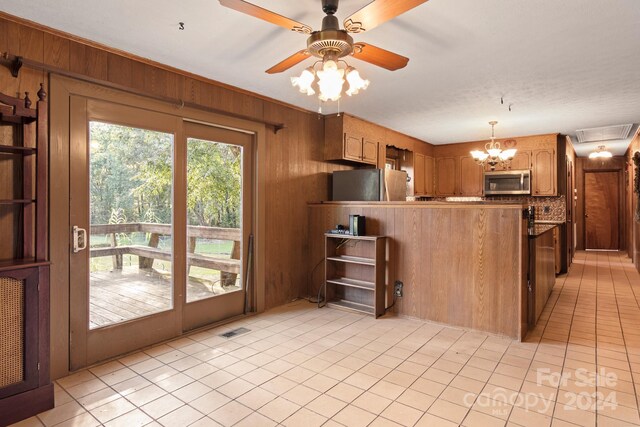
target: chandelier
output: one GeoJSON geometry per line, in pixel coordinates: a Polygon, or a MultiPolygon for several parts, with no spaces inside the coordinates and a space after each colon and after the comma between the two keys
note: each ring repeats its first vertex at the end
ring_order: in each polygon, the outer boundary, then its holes
{"type": "Polygon", "coordinates": [[[504,150],[501,150],[500,143],[495,141],[495,133],[494,131],[495,125],[499,122],[495,121],[490,121],[489,123],[492,129],[491,140],[485,146],[486,151],[476,150],[471,151],[470,153],[476,162],[481,166],[486,164],[490,165],[491,170],[495,170],[496,165],[500,165],[504,167],[508,166],[511,160],[514,156],[517,150],[513,148],[504,150]]]}
{"type": "Polygon", "coordinates": [[[598,158],[611,158],[613,154],[609,151],[605,149],[607,148],[603,145],[600,145],[597,150],[589,154],[589,158],[591,159],[598,158]]]}
{"type": "Polygon", "coordinates": [[[335,54],[327,53],[321,61],[317,61],[314,65],[303,70],[300,76],[290,78],[293,86],[298,88],[300,92],[310,96],[318,93],[318,97],[322,102],[331,101],[336,101],[341,98],[345,81],[348,83],[348,88],[345,93],[349,96],[353,96],[361,90],[365,90],[369,86],[369,81],[362,78],[356,68],[347,64],[345,60],[339,60],[335,54]],[[319,68],[316,71],[316,66],[321,64],[319,68]],[[343,67],[339,66],[344,63],[343,67]]]}

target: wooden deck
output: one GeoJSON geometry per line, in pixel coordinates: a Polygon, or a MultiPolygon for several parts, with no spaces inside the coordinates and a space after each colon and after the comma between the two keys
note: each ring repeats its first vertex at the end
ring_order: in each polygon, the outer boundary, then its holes
{"type": "MultiPolygon", "coordinates": [[[[167,310],[172,307],[172,299],[171,284],[168,278],[154,270],[140,270],[136,267],[126,267],[121,270],[98,272],[91,273],[90,304],[90,328],[93,329],[145,316],[167,310]]],[[[190,280],[188,284],[188,302],[209,297],[240,289],[236,286],[222,288],[218,283],[214,286],[207,285],[195,280],[190,280]]]]}

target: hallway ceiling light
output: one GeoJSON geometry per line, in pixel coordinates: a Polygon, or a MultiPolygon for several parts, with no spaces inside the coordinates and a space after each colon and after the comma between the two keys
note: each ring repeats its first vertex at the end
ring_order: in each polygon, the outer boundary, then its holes
{"type": "Polygon", "coordinates": [[[591,159],[598,158],[611,158],[613,154],[609,151],[605,149],[607,148],[603,145],[600,145],[597,150],[589,154],[589,158],[591,159]]]}
{"type": "Polygon", "coordinates": [[[509,162],[515,155],[517,150],[513,148],[504,150],[501,149],[500,143],[495,141],[495,133],[494,131],[495,125],[499,122],[495,121],[490,121],[489,124],[491,125],[492,129],[491,141],[484,146],[486,151],[476,150],[469,152],[479,165],[490,164],[491,170],[495,170],[495,166],[499,164],[503,166],[508,166],[509,162]]]}

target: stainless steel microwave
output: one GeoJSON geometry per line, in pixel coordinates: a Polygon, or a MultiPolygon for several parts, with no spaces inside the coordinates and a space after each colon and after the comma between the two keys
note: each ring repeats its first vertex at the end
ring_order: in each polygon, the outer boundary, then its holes
{"type": "Polygon", "coordinates": [[[530,170],[511,170],[507,171],[502,171],[484,172],[484,195],[508,195],[531,194],[531,175],[530,170]]]}

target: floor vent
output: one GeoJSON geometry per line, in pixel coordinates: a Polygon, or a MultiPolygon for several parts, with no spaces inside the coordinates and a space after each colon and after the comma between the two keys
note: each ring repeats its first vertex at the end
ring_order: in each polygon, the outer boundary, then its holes
{"type": "Polygon", "coordinates": [[[631,124],[624,124],[622,125],[618,125],[595,128],[576,130],[577,143],[597,142],[611,140],[627,139],[633,125],[631,124]]]}
{"type": "Polygon", "coordinates": [[[219,336],[221,336],[226,338],[230,338],[235,336],[249,332],[251,330],[246,328],[242,327],[224,333],[219,336]]]}

